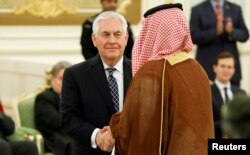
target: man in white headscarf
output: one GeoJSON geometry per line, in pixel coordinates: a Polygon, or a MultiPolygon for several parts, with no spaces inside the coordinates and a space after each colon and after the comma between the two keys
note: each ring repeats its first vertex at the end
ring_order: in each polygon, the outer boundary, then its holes
{"type": "Polygon", "coordinates": [[[214,137],[211,101],[211,92],[208,77],[200,65],[194,60],[190,58],[188,53],[192,50],[192,43],[188,26],[182,8],[182,4],[166,4],[151,9],[144,14],[143,26],[132,52],[132,69],[134,77],[127,94],[124,105],[123,111],[113,116],[110,123],[111,131],[116,141],[115,146],[116,154],[127,155],[154,155],[158,154],[169,155],[203,155],[207,154],[207,140],[214,137]]]}

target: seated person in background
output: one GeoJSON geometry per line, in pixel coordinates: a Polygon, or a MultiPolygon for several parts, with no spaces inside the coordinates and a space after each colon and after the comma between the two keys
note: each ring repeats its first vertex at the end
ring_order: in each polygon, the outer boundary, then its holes
{"type": "Polygon", "coordinates": [[[14,121],[8,116],[4,113],[2,103],[1,105],[1,100],[0,102],[0,154],[3,155],[38,155],[38,150],[36,146],[33,142],[27,141],[22,141],[8,142],[5,137],[13,133],[14,133],[15,127],[14,121]]]}
{"type": "Polygon", "coordinates": [[[57,155],[70,155],[72,150],[72,148],[71,139],[64,133],[62,131],[60,127],[60,118],[59,109],[60,99],[62,84],[62,79],[64,71],[66,67],[70,66],[69,62],[61,61],[56,64],[52,69],[51,74],[51,88],[49,88],[44,91],[37,96],[35,102],[35,124],[37,129],[41,132],[45,139],[45,144],[47,149],[57,155]]]}
{"type": "Polygon", "coordinates": [[[222,53],[218,55],[214,62],[213,67],[216,76],[215,79],[214,84],[211,85],[212,95],[213,112],[215,128],[215,138],[219,138],[218,139],[222,138],[222,134],[220,126],[220,121],[221,119],[220,115],[221,111],[221,107],[222,105],[230,100],[232,100],[235,96],[243,94],[246,95],[246,92],[238,87],[231,84],[230,81],[235,72],[235,61],[234,56],[230,53],[226,52],[222,52],[222,53]]]}
{"type": "Polygon", "coordinates": [[[250,137],[250,97],[244,96],[238,96],[228,103],[223,106],[222,111],[222,125],[223,133],[229,138],[238,139],[240,138],[245,139],[249,139],[250,137]]]}

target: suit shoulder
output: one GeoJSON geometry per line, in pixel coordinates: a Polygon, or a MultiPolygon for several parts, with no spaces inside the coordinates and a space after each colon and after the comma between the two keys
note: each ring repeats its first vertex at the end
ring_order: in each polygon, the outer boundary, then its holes
{"type": "Polygon", "coordinates": [[[95,15],[89,18],[85,21],[84,20],[83,26],[90,25],[88,26],[92,26],[92,25],[94,21],[97,16],[98,15],[95,15]]]}
{"type": "Polygon", "coordinates": [[[214,83],[212,83],[211,86],[211,88],[216,88],[216,84],[214,83]]]}
{"type": "Polygon", "coordinates": [[[52,88],[48,89],[47,89],[37,95],[36,99],[42,98],[46,98],[49,99],[54,98],[55,94],[52,89],[52,88]]]}
{"type": "Polygon", "coordinates": [[[246,91],[236,86],[232,85],[231,88],[234,94],[239,95],[247,95],[246,91]]]}
{"type": "Polygon", "coordinates": [[[218,92],[219,91],[219,87],[214,83],[212,84],[211,85],[211,89],[212,95],[216,95],[214,93],[218,92]]]}
{"type": "Polygon", "coordinates": [[[67,68],[66,69],[66,70],[74,72],[77,71],[81,70],[87,67],[86,66],[88,60],[86,61],[84,61],[73,65],[67,68]]]}
{"type": "Polygon", "coordinates": [[[241,9],[241,6],[235,3],[227,1],[225,5],[226,5],[234,9],[237,8],[237,9],[241,9]]]}
{"type": "Polygon", "coordinates": [[[124,56],[124,62],[131,66],[131,60],[124,56]]]}
{"type": "Polygon", "coordinates": [[[91,67],[92,64],[96,61],[96,57],[94,57],[92,58],[87,60],[71,66],[67,68],[66,67],[65,73],[68,74],[66,73],[70,72],[74,74],[82,74],[84,72],[88,71],[91,67]]]}
{"type": "Polygon", "coordinates": [[[205,1],[203,2],[198,4],[192,7],[192,10],[201,10],[205,7],[207,7],[208,3],[211,3],[207,1],[205,1]]]}

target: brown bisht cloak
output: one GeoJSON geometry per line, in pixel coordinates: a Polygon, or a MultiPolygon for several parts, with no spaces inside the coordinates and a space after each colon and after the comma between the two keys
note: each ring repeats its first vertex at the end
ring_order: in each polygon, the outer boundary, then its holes
{"type": "Polygon", "coordinates": [[[209,81],[207,75],[198,63],[189,57],[187,53],[183,52],[165,59],[150,61],[143,65],[134,77],[127,94],[123,111],[114,115],[111,120],[110,125],[112,133],[116,141],[115,148],[116,155],[156,155],[160,154],[165,155],[207,155],[207,140],[214,137],[213,123],[212,114],[211,93],[209,81]]]}

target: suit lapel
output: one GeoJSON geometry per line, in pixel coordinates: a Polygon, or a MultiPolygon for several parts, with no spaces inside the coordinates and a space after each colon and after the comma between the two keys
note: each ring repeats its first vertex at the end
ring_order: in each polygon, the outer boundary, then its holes
{"type": "Polygon", "coordinates": [[[89,73],[94,82],[95,86],[99,92],[101,96],[106,104],[108,108],[112,114],[116,112],[114,108],[113,101],[112,103],[112,98],[110,94],[110,89],[109,91],[108,83],[104,69],[102,62],[98,54],[93,60],[92,64],[91,65],[91,69],[90,67],[89,73]]]}
{"type": "Polygon", "coordinates": [[[206,12],[207,13],[203,14],[204,19],[205,19],[211,23],[212,21],[212,25],[216,25],[216,19],[217,21],[216,17],[215,12],[210,2],[208,1],[206,1],[206,4],[202,10],[205,10],[202,12],[206,12]]]}
{"type": "Polygon", "coordinates": [[[223,105],[223,100],[220,92],[219,89],[216,84],[213,85],[214,93],[213,95],[215,95],[215,99],[217,99],[216,103],[220,104],[217,106],[220,107],[221,107],[222,103],[223,105]]]}
{"type": "Polygon", "coordinates": [[[230,18],[234,17],[231,15],[231,8],[230,4],[226,1],[225,0],[224,6],[223,10],[224,8],[224,19],[228,17],[232,17],[230,18]]]}

